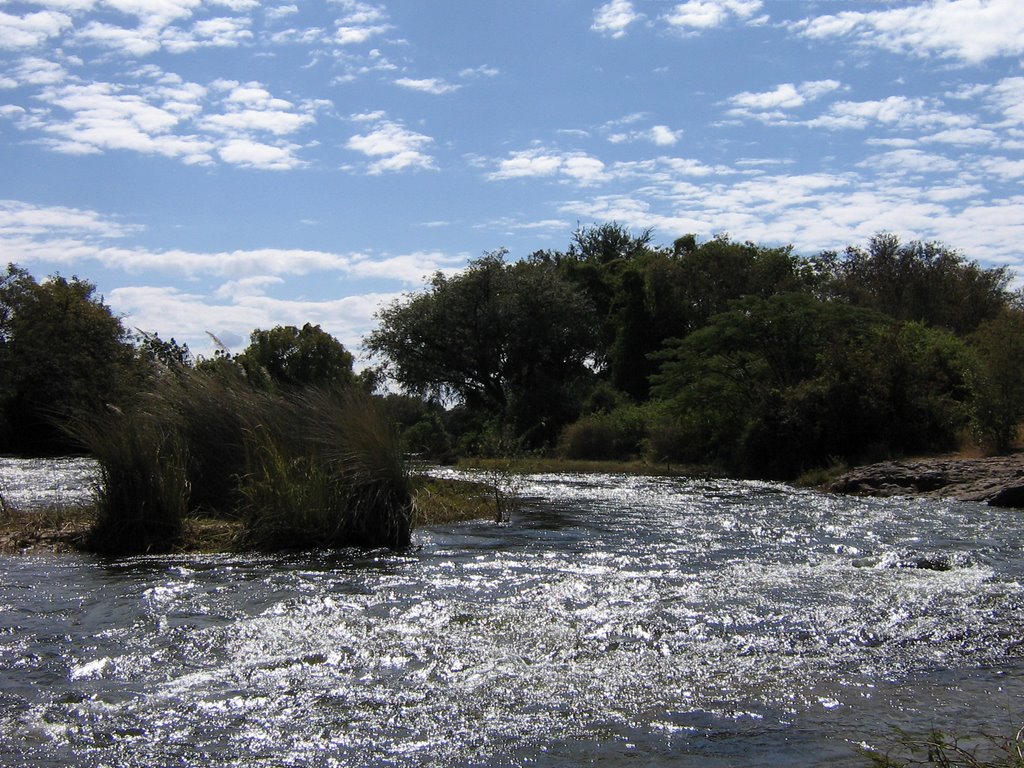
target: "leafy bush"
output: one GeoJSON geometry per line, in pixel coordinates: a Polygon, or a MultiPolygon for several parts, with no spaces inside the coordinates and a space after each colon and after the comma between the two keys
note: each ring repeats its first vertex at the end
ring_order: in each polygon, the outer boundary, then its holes
{"type": "Polygon", "coordinates": [[[559,439],[559,454],[566,458],[573,459],[601,460],[627,458],[639,454],[643,449],[643,444],[648,432],[648,418],[645,410],[639,406],[625,405],[617,408],[609,413],[600,412],[585,416],[564,429],[559,439]]]}

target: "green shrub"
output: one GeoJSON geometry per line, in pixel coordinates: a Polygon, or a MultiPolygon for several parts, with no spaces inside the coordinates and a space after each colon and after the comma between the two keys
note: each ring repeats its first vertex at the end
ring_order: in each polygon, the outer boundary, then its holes
{"type": "Polygon", "coordinates": [[[642,406],[624,405],[609,413],[595,413],[583,417],[563,430],[559,442],[559,454],[570,459],[603,460],[630,458],[641,452],[648,432],[648,414],[642,406]]]}

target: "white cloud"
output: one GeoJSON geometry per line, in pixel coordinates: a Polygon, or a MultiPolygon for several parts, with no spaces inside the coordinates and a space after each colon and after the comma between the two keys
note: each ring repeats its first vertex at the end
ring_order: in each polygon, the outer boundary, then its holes
{"type": "Polygon", "coordinates": [[[605,164],[598,159],[581,152],[565,152],[540,148],[534,148],[514,152],[497,163],[497,169],[487,176],[492,180],[501,180],[558,176],[567,177],[582,185],[594,184],[605,180],[607,176],[605,164]]]}
{"type": "Polygon", "coordinates": [[[409,78],[400,78],[395,80],[395,84],[410,90],[414,90],[435,95],[441,95],[451,93],[460,89],[462,86],[446,82],[442,79],[436,78],[417,79],[409,78]]]}
{"type": "Polygon", "coordinates": [[[481,65],[474,68],[467,68],[460,71],[459,76],[465,79],[480,77],[494,77],[500,74],[500,70],[495,67],[487,65],[481,65]]]}
{"type": "Polygon", "coordinates": [[[67,72],[61,64],[45,59],[37,57],[27,57],[22,59],[3,82],[7,83],[6,87],[12,88],[29,85],[52,85],[62,82],[67,76],[67,72]]]}
{"type": "Polygon", "coordinates": [[[208,162],[212,143],[195,135],[176,135],[171,131],[199,107],[194,102],[182,101],[180,88],[166,94],[159,87],[143,92],[131,92],[119,85],[98,82],[85,85],[69,85],[44,89],[40,95],[42,101],[67,113],[68,117],[63,119],[50,112],[34,115],[30,120],[29,126],[42,130],[48,137],[45,142],[57,151],[71,154],[94,153],[106,150],[130,150],[142,153],[178,157],[190,163],[208,162]]]}
{"type": "Polygon", "coordinates": [[[161,36],[161,42],[165,49],[172,53],[182,53],[204,47],[218,47],[231,48],[249,42],[254,38],[250,28],[251,20],[243,17],[220,17],[196,22],[189,31],[176,28],[167,29],[161,36]]]}
{"type": "Polygon", "coordinates": [[[722,26],[734,17],[744,21],[750,21],[763,6],[763,0],[688,0],[690,1],[677,4],[670,13],[666,14],[663,18],[670,26],[683,31],[710,29],[722,26]]]}
{"type": "MultiPolygon", "coordinates": [[[[43,235],[51,237],[73,237],[87,239],[97,237],[105,239],[119,239],[139,231],[137,227],[126,225],[94,211],[58,206],[38,206],[14,200],[0,200],[0,239],[9,240],[13,238],[32,238],[43,235]]],[[[9,261],[18,261],[12,257],[9,261]]]]}
{"type": "MultiPolygon", "coordinates": [[[[411,131],[399,123],[385,119],[378,113],[371,113],[371,117],[377,121],[372,130],[367,133],[354,135],[346,142],[346,147],[375,159],[369,166],[369,172],[374,175],[386,172],[418,169],[423,170],[436,168],[432,156],[424,151],[435,142],[431,137],[411,131]]],[[[356,120],[365,120],[367,115],[358,115],[356,120]]]]}
{"type": "Polygon", "coordinates": [[[388,31],[392,27],[387,22],[387,16],[384,8],[355,0],[332,0],[333,4],[342,7],[342,16],[335,21],[335,31],[332,37],[332,42],[341,46],[360,44],[388,31]]]}
{"type": "Polygon", "coordinates": [[[238,138],[229,140],[218,148],[218,153],[224,161],[234,165],[263,170],[290,170],[303,166],[304,162],[297,157],[296,151],[300,148],[294,145],[273,145],[249,139],[238,138]]]}
{"type": "Polygon", "coordinates": [[[762,92],[743,92],[732,97],[727,101],[733,106],[727,113],[733,116],[750,117],[767,122],[783,122],[789,119],[784,110],[793,110],[804,106],[808,103],[842,87],[841,83],[835,80],[806,81],[798,84],[784,83],[770,91],[762,92]]]}
{"type": "Polygon", "coordinates": [[[628,0],[611,0],[598,8],[595,12],[594,19],[591,29],[599,33],[616,39],[624,37],[629,26],[644,17],[637,13],[632,2],[628,0]]]}
{"type": "Polygon", "coordinates": [[[955,128],[924,136],[921,141],[932,143],[941,143],[959,145],[970,145],[979,146],[983,145],[996,146],[1000,143],[1000,138],[996,132],[987,128],[955,128]]]}
{"type": "Polygon", "coordinates": [[[67,14],[49,11],[41,11],[20,16],[10,14],[0,11],[0,49],[15,50],[37,48],[49,39],[58,36],[72,25],[72,19],[67,14]]]}
{"type": "Polygon", "coordinates": [[[293,104],[287,100],[276,98],[261,84],[255,81],[242,84],[231,81],[221,81],[214,84],[218,89],[230,91],[223,99],[226,109],[225,113],[204,117],[199,124],[208,130],[231,135],[246,135],[253,131],[270,133],[277,136],[292,134],[316,122],[310,107],[302,112],[296,112],[293,104]]]}
{"type": "Polygon", "coordinates": [[[264,14],[267,19],[272,21],[276,21],[298,13],[299,9],[297,5],[293,4],[265,8],[264,14]]]}
{"type": "Polygon", "coordinates": [[[916,175],[924,174],[956,172],[959,168],[958,163],[946,157],[916,149],[897,149],[886,153],[870,156],[858,165],[876,172],[889,172],[908,173],[916,175]]]}
{"type": "Polygon", "coordinates": [[[608,140],[612,143],[620,143],[640,141],[649,142],[658,146],[671,146],[677,143],[683,136],[683,130],[675,130],[663,125],[655,125],[648,129],[613,133],[608,135],[608,140]]]}
{"type": "Polygon", "coordinates": [[[120,53],[126,53],[135,57],[145,57],[160,50],[160,28],[152,27],[125,28],[115,25],[93,21],[89,23],[75,34],[76,42],[101,46],[120,53]]]}
{"type": "Polygon", "coordinates": [[[815,39],[847,37],[866,47],[876,47],[917,56],[935,55],[976,64],[991,58],[1024,54],[1024,17],[1019,0],[931,0],[920,4],[874,11],[850,11],[804,19],[792,26],[800,34],[815,39]]]}
{"type": "Polygon", "coordinates": [[[942,109],[928,99],[920,97],[891,96],[883,99],[863,102],[845,101],[834,104],[822,116],[801,123],[810,127],[820,127],[836,129],[862,129],[879,124],[899,129],[921,128],[925,127],[970,128],[974,119],[965,114],[956,114],[942,109]]]}
{"type": "Polygon", "coordinates": [[[1005,118],[1000,127],[1024,125],[1024,77],[1012,77],[1003,79],[993,86],[990,92],[990,97],[993,105],[1003,113],[1005,118]]]}

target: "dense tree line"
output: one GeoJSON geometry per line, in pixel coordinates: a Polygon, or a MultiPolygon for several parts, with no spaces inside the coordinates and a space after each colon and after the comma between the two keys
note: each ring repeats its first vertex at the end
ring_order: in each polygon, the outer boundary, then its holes
{"type": "Polygon", "coordinates": [[[954,448],[970,434],[999,451],[1011,446],[1024,411],[1024,314],[1006,268],[987,269],[938,243],[903,242],[889,233],[876,236],[866,246],[802,257],[789,248],[774,248],[718,237],[702,243],[688,234],[667,247],[653,246],[651,231],[634,234],[614,223],[578,230],[565,251],[539,251],[515,263],[500,252],[484,255],[456,278],[437,274],[425,290],[385,308],[366,343],[406,392],[427,399],[417,410],[406,404],[403,412],[412,442],[425,451],[481,452],[556,448],[578,458],[622,458],[644,454],[654,460],[710,463],[735,474],[785,478],[824,464],[954,448]]]}
{"type": "Polygon", "coordinates": [[[0,451],[55,451],[69,448],[62,422],[69,414],[121,406],[182,370],[197,369],[232,385],[285,396],[311,385],[372,391],[388,376],[402,392],[379,395],[392,419],[403,429],[410,450],[436,457],[541,450],[582,458],[646,457],[658,461],[707,463],[740,475],[785,478],[827,463],[951,449],[970,437],[997,451],[1013,446],[1024,411],[1024,306],[1006,268],[985,268],[939,243],[903,242],[886,233],[863,246],[802,257],[788,247],[770,247],[718,237],[702,242],[690,234],[658,247],[650,231],[635,233],[613,223],[579,229],[564,250],[544,250],[513,261],[504,250],[484,254],[455,277],[437,273],[422,290],[383,308],[365,346],[382,364],[355,375],[352,354],[317,325],[255,330],[245,351],[194,361],[186,346],[125,328],[85,280],[56,277],[40,282],[12,264],[0,282],[0,451]]]}

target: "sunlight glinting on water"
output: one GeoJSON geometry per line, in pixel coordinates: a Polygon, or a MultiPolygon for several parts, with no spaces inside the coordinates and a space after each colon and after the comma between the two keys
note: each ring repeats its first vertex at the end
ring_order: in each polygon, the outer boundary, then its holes
{"type": "Polygon", "coordinates": [[[640,478],[532,476],[520,490],[528,500],[509,526],[474,523],[420,531],[412,552],[272,557],[143,558],[109,564],[82,558],[9,561],[1,648],[0,757],[20,755],[38,765],[151,765],[162,761],[209,765],[562,764],[601,758],[612,764],[640,754],[651,765],[714,764],[755,749],[759,764],[799,764],[804,747],[838,765],[858,763],[852,744],[923,716],[932,725],[1009,718],[1023,710],[1024,543],[1012,512],[937,502],[838,499],[770,484],[640,478]]]}

